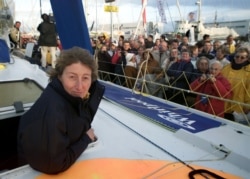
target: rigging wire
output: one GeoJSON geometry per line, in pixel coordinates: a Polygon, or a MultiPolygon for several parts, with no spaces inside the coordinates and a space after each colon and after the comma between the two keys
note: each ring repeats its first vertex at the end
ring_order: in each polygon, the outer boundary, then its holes
{"type": "Polygon", "coordinates": [[[41,0],[40,1],[40,15],[42,15],[42,4],[41,0]]]}
{"type": "Polygon", "coordinates": [[[171,23],[174,30],[175,28],[174,24],[170,11],[169,6],[167,1],[165,1],[167,6],[168,12],[169,10],[169,14],[171,21],[171,23]]]}

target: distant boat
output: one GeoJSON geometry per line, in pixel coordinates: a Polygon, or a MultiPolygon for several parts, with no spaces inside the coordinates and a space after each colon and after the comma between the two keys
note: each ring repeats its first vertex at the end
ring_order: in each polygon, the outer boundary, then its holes
{"type": "Polygon", "coordinates": [[[233,29],[238,33],[240,37],[245,38],[245,40],[246,40],[250,41],[250,19],[246,19],[242,20],[228,21],[215,22],[211,23],[204,23],[204,26],[209,27],[227,27],[233,29]]]}
{"type": "MultiPolygon", "coordinates": [[[[188,36],[190,37],[192,42],[202,40],[204,34],[209,34],[211,39],[216,39],[225,40],[228,35],[233,35],[234,37],[238,37],[239,35],[236,31],[236,30],[227,26],[213,27],[215,26],[205,27],[201,19],[201,8],[202,0],[198,0],[196,3],[198,7],[198,12],[197,10],[198,16],[197,21],[196,19],[186,20],[182,20],[176,21],[176,24],[174,32],[178,34],[190,35],[188,36]]],[[[178,2],[177,6],[179,4],[178,2]]]]}

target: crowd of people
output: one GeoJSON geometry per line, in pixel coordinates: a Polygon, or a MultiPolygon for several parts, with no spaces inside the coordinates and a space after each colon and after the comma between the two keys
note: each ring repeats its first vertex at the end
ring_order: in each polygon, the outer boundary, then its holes
{"type": "Polygon", "coordinates": [[[46,71],[47,67],[50,66],[55,69],[56,57],[57,56],[58,56],[57,52],[61,50],[62,48],[57,32],[55,23],[51,20],[51,16],[45,13],[41,15],[42,22],[38,24],[37,29],[38,32],[40,33],[38,37],[33,36],[27,39],[20,31],[21,23],[20,21],[16,21],[14,25],[11,29],[9,34],[10,46],[12,50],[19,50],[26,49],[26,45],[29,43],[33,43],[34,44],[33,48],[32,55],[28,60],[33,63],[40,65],[42,69],[46,71]]]}
{"type": "Polygon", "coordinates": [[[250,46],[242,43],[237,43],[233,36],[229,35],[224,41],[210,39],[209,34],[205,34],[202,40],[190,45],[188,37],[185,36],[180,39],[174,39],[168,40],[163,35],[158,39],[153,40],[152,36],[145,37],[141,35],[134,39],[126,39],[121,35],[117,41],[110,40],[104,35],[99,36],[98,39],[91,39],[94,54],[98,60],[99,70],[99,77],[104,80],[108,80],[120,85],[142,92],[145,92],[158,97],[162,98],[206,112],[214,115],[250,125],[250,56],[249,52],[250,46]],[[111,75],[116,74],[117,76],[111,75]]]}
{"type": "MultiPolygon", "coordinates": [[[[98,62],[99,78],[103,80],[107,80],[143,93],[146,93],[184,105],[198,109],[214,115],[243,123],[250,119],[250,64],[249,45],[244,45],[237,43],[231,34],[223,41],[210,39],[209,34],[204,34],[203,39],[194,44],[190,44],[188,36],[169,40],[163,35],[156,39],[151,35],[145,36],[139,35],[134,39],[126,39],[121,34],[117,40],[111,40],[104,34],[100,34],[97,39],[91,38],[93,53],[98,62]]],[[[47,59],[48,50],[50,52],[52,68],[55,68],[56,56],[55,52],[57,48],[61,49],[57,37],[55,24],[51,23],[47,14],[41,15],[42,21],[37,28],[40,34],[37,44],[41,49],[41,67],[45,70],[48,64],[47,59]]],[[[19,29],[22,23],[17,21],[10,33],[10,40],[14,48],[18,48],[18,41],[20,41],[20,34],[19,29]]]]}

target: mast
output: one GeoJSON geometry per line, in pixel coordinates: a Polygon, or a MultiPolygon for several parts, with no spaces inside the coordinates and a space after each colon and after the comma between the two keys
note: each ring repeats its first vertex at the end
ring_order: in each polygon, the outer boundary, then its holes
{"type": "Polygon", "coordinates": [[[216,28],[217,26],[217,9],[215,12],[214,25],[216,28]]]}
{"type": "MultiPolygon", "coordinates": [[[[139,17],[136,29],[133,37],[134,40],[136,36],[139,28],[140,22],[141,24],[141,19],[145,10],[147,4],[147,0],[142,0],[142,7],[139,17]]],[[[146,18],[146,13],[145,16],[146,18]]]]}
{"type": "Polygon", "coordinates": [[[201,21],[201,4],[202,4],[201,0],[199,0],[195,3],[198,5],[198,23],[202,22],[201,21]]]}
{"type": "Polygon", "coordinates": [[[85,0],[85,16],[87,24],[88,26],[89,20],[89,11],[88,4],[88,0],[85,0]]]}
{"type": "Polygon", "coordinates": [[[197,6],[198,4],[198,18],[197,27],[197,31],[198,39],[200,34],[201,28],[201,4],[202,4],[201,0],[198,0],[196,3],[197,6]]]}
{"type": "Polygon", "coordinates": [[[98,16],[97,11],[98,11],[97,4],[97,0],[96,1],[96,13],[95,11],[96,15],[96,17],[95,15],[96,20],[95,33],[96,31],[95,36],[96,39],[97,37],[97,24],[98,26],[97,22],[98,24],[97,18],[97,14],[98,16]]]}
{"type": "MultiPolygon", "coordinates": [[[[111,10],[110,15],[110,36],[112,42],[113,40],[113,13],[111,10]]],[[[112,6],[112,2],[110,2],[110,6],[112,6]]]]}
{"type": "MultiPolygon", "coordinates": [[[[145,37],[147,37],[146,26],[146,9],[145,7],[142,13],[143,23],[143,27],[145,35],[145,37]]],[[[145,0],[142,0],[142,4],[144,4],[144,1],[147,1],[145,0]]]]}
{"type": "Polygon", "coordinates": [[[41,0],[40,1],[40,15],[42,15],[42,4],[41,0]]]}
{"type": "Polygon", "coordinates": [[[177,7],[179,12],[180,18],[181,16],[181,22],[183,23],[184,20],[181,14],[179,1],[180,0],[176,0],[177,7]]]}

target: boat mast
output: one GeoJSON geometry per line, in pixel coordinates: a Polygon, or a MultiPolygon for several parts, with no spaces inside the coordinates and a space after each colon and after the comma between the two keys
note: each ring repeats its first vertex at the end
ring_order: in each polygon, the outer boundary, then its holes
{"type": "Polygon", "coordinates": [[[200,29],[201,19],[201,0],[199,0],[195,3],[198,5],[198,28],[197,26],[198,29],[198,33],[200,33],[200,29]]]}
{"type": "Polygon", "coordinates": [[[197,0],[196,5],[198,5],[198,22],[201,22],[201,4],[202,4],[201,0],[197,0]]]}
{"type": "Polygon", "coordinates": [[[179,14],[181,18],[181,19],[182,24],[184,20],[181,13],[180,8],[179,0],[176,0],[176,4],[179,12],[179,14]]]}
{"type": "Polygon", "coordinates": [[[136,29],[133,37],[134,40],[136,36],[139,28],[140,22],[141,24],[141,19],[143,15],[143,14],[145,11],[146,6],[147,4],[147,0],[142,0],[142,8],[140,13],[139,18],[136,29]]]}
{"type": "Polygon", "coordinates": [[[97,7],[97,0],[96,1],[96,13],[95,11],[96,15],[96,18],[95,16],[96,20],[95,33],[95,38],[97,38],[97,24],[98,26],[97,22],[98,24],[97,17],[98,14],[97,13],[98,8],[97,7]]]}
{"type": "Polygon", "coordinates": [[[216,28],[217,26],[217,9],[215,12],[214,25],[216,28]]]}
{"type": "Polygon", "coordinates": [[[87,24],[88,26],[89,22],[89,11],[88,4],[88,0],[85,0],[85,7],[84,5],[85,9],[85,16],[87,24]]]}
{"type": "Polygon", "coordinates": [[[201,27],[201,4],[202,4],[201,0],[197,0],[196,5],[198,5],[198,15],[197,30],[197,37],[199,38],[201,27]]]}
{"type": "Polygon", "coordinates": [[[42,4],[41,0],[40,1],[40,15],[42,15],[42,4]]]}
{"type": "MultiPolygon", "coordinates": [[[[110,15],[110,36],[112,42],[113,40],[113,13],[111,10],[110,15]]],[[[110,6],[112,6],[112,2],[110,2],[110,6]]]]}

